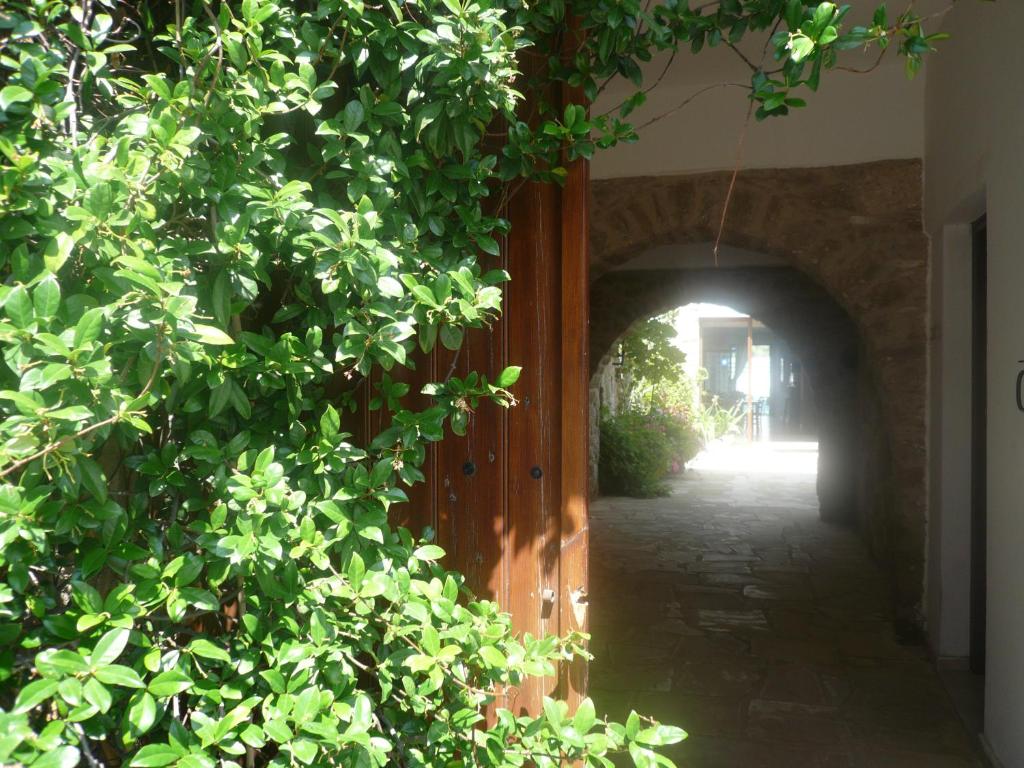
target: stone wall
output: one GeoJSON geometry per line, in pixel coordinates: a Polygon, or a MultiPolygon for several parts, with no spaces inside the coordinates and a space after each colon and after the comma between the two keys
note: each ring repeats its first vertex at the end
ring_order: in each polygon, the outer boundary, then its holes
{"type": "MultiPolygon", "coordinates": [[[[834,423],[822,427],[835,433],[857,431],[857,441],[843,440],[831,457],[822,455],[823,467],[833,460],[854,482],[836,490],[834,504],[822,496],[823,513],[841,518],[857,517],[874,553],[892,573],[897,608],[902,618],[919,623],[923,587],[926,508],[926,340],[928,245],[921,223],[921,165],[917,160],[885,162],[826,168],[743,171],[737,180],[722,243],[778,258],[791,267],[781,283],[763,276],[761,289],[746,295],[754,304],[773,291],[781,296],[800,279],[800,291],[839,310],[833,325],[797,323],[791,332],[804,335],[804,354],[818,355],[818,384],[829,391],[817,393],[821,412],[830,414],[834,423]],[[842,407],[825,406],[828,396],[842,407]],[[853,337],[840,330],[845,321],[853,337]]],[[[731,173],[720,172],[681,176],[616,179],[593,182],[591,249],[592,365],[597,365],[622,330],[679,294],[679,289],[655,291],[660,298],[627,299],[627,280],[650,287],[669,281],[669,275],[646,271],[631,276],[615,271],[655,247],[714,241],[731,173]]],[[[777,303],[776,331],[788,336],[780,324],[794,303],[777,303]]],[[[750,313],[771,326],[770,308],[760,304],[750,313]]],[[[693,300],[716,300],[705,293],[693,300]]],[[[720,292],[734,291],[722,282],[720,292]]]]}

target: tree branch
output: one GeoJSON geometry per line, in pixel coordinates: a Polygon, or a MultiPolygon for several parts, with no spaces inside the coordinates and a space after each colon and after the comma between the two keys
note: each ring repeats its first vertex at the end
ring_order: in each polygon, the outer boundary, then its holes
{"type": "Polygon", "coordinates": [[[663,119],[664,119],[681,110],[687,106],[700,96],[710,91],[725,88],[741,88],[748,91],[750,88],[749,84],[727,82],[710,85],[702,88],[689,96],[682,102],[676,106],[638,126],[634,130],[638,132],[663,119]]]}
{"type": "MultiPolygon", "coordinates": [[[[116,414],[71,434],[66,435],[51,443],[39,451],[14,463],[0,472],[0,480],[36,460],[42,458],[59,449],[68,443],[86,436],[115,423],[121,419],[123,414],[119,412],[116,414]]],[[[145,386],[135,399],[141,398],[148,394],[155,383],[162,359],[162,334],[163,326],[161,326],[156,343],[156,352],[153,368],[145,386]]]]}

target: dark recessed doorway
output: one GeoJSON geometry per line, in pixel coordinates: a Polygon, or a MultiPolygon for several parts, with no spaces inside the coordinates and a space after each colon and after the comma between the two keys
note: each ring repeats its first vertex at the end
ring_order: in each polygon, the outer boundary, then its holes
{"type": "Polygon", "coordinates": [[[986,219],[982,217],[972,224],[972,393],[971,526],[970,655],[970,669],[977,675],[985,672],[987,543],[987,493],[986,478],[987,456],[987,238],[986,219]]]}

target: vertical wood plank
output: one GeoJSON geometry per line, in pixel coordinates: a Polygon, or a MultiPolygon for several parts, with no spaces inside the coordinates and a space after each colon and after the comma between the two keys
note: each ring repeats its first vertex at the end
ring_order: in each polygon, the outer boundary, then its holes
{"type": "MultiPolygon", "coordinates": [[[[509,268],[513,278],[506,290],[506,315],[509,326],[509,361],[524,368],[515,390],[520,403],[509,413],[508,489],[510,595],[506,607],[512,614],[515,632],[537,635],[558,631],[557,605],[560,478],[560,410],[559,285],[558,256],[559,244],[558,189],[549,185],[525,184],[509,203],[509,217],[512,227],[508,240],[509,268]]],[[[508,704],[516,711],[539,712],[542,696],[553,688],[553,681],[529,680],[508,704]]]]}
{"type": "MultiPolygon", "coordinates": [[[[588,632],[588,556],[589,534],[588,491],[589,436],[588,399],[589,246],[589,166],[583,159],[567,164],[568,175],[561,193],[561,360],[561,469],[559,622],[562,635],[571,631],[588,632]]],[[[579,659],[563,666],[559,690],[573,709],[586,694],[588,668],[585,660],[579,659]]],[[[578,19],[571,22],[564,55],[571,55],[580,37],[578,19]]],[[[563,88],[563,102],[583,102],[581,89],[563,88]]]]}
{"type": "MultiPolygon", "coordinates": [[[[437,459],[439,544],[447,551],[445,566],[463,574],[470,589],[481,597],[501,600],[503,587],[501,575],[504,531],[502,510],[505,479],[504,443],[505,410],[492,403],[484,401],[472,416],[465,437],[449,436],[438,446],[437,459]]],[[[503,326],[500,320],[490,331],[480,330],[468,332],[454,369],[454,376],[463,377],[472,371],[485,375],[492,381],[501,372],[503,365],[503,326]]],[[[451,365],[451,354],[438,354],[439,377],[443,379],[451,365]]]]}

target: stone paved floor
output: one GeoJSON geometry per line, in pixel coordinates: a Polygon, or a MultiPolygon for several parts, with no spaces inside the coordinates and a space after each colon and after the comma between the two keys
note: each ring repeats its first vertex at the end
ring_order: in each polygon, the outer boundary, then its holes
{"type": "Polygon", "coordinates": [[[601,498],[591,508],[592,631],[596,658],[591,671],[591,692],[599,708],[620,718],[630,707],[685,728],[691,736],[668,754],[685,768],[964,768],[984,765],[922,648],[899,644],[894,635],[885,582],[854,533],[819,522],[816,511],[813,444],[723,447],[704,455],[675,483],[672,497],[652,500],[601,498]]]}

